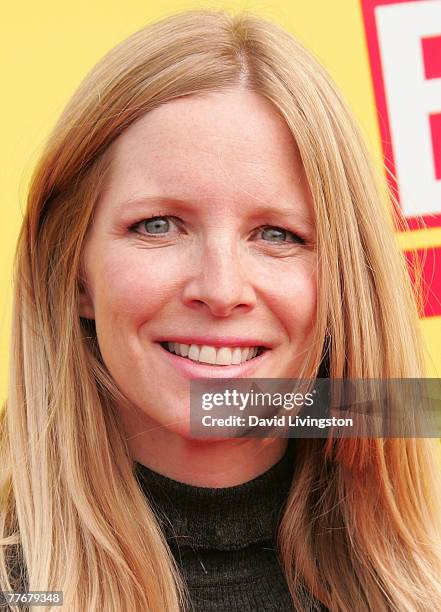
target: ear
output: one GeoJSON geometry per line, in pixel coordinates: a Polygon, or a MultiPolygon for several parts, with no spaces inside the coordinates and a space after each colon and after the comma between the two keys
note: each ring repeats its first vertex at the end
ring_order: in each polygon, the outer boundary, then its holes
{"type": "Polygon", "coordinates": [[[81,279],[79,282],[79,316],[83,318],[94,320],[95,318],[94,306],[92,298],[88,290],[85,282],[81,279]]]}

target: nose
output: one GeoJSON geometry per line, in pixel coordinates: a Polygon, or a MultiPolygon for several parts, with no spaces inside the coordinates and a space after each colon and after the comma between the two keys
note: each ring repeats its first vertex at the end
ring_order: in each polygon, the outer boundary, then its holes
{"type": "Polygon", "coordinates": [[[246,312],[253,309],[256,302],[256,294],[251,282],[253,271],[246,266],[244,259],[239,257],[237,241],[237,237],[224,237],[213,238],[206,243],[195,264],[195,270],[184,287],[183,298],[185,304],[194,309],[208,309],[215,317],[227,317],[236,309],[246,312]]]}

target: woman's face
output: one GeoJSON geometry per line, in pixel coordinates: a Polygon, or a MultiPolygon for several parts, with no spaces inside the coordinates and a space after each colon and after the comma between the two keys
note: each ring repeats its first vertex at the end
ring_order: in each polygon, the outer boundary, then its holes
{"type": "Polygon", "coordinates": [[[198,377],[229,377],[288,378],[298,376],[312,340],[316,309],[316,266],[315,229],[309,193],[296,147],[288,127],[265,98],[246,90],[183,98],[158,107],[130,126],[112,145],[112,165],[87,238],[83,262],[86,286],[80,302],[80,315],[94,320],[102,357],[116,384],[143,417],[182,435],[189,435],[189,379],[198,377]],[[180,356],[168,352],[161,343],[170,342],[185,345],[180,356]],[[239,365],[239,360],[253,354],[249,348],[261,346],[267,350],[239,365]]]}

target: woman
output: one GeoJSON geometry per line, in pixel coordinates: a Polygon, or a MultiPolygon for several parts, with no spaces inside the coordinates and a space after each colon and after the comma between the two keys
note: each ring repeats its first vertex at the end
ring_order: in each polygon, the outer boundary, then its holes
{"type": "Polygon", "coordinates": [[[427,610],[441,605],[440,497],[438,443],[423,439],[301,439],[289,444],[282,438],[211,441],[192,440],[188,423],[188,380],[194,376],[218,376],[367,378],[422,377],[424,372],[417,313],[405,267],[396,246],[362,141],[350,116],[326,73],[295,40],[276,26],[247,13],[234,18],[223,12],[200,10],[169,17],[138,32],[110,52],[85,79],[58,122],[35,173],[17,249],[9,395],[3,416],[2,442],[1,586],[63,591],[65,610],[244,610],[427,610]]]}

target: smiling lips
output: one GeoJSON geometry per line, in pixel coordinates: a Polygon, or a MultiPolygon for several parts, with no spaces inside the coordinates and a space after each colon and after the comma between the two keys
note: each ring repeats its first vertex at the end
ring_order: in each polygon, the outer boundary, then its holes
{"type": "Polygon", "coordinates": [[[225,346],[217,347],[206,345],[189,344],[174,342],[160,342],[165,349],[178,355],[194,361],[214,365],[231,365],[243,363],[262,353],[264,348],[260,346],[238,347],[240,346],[230,347],[225,346]]]}

